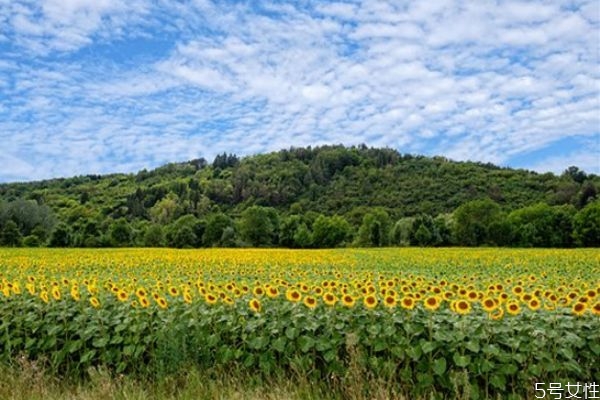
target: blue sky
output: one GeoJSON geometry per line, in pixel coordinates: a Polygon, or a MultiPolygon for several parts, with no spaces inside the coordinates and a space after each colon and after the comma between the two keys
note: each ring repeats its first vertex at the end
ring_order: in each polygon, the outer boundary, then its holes
{"type": "Polygon", "coordinates": [[[224,151],[244,155],[297,146],[344,143],[394,147],[403,153],[441,155],[457,160],[475,160],[507,166],[560,173],[572,164],[592,173],[600,173],[600,7],[598,1],[546,1],[316,1],[280,2],[105,0],[0,0],[0,181],[20,181],[94,173],[127,172],[200,157],[210,159],[224,151]]]}

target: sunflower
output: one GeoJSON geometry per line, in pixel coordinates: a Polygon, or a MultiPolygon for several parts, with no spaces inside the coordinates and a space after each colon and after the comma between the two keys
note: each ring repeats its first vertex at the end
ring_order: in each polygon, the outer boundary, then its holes
{"type": "Polygon", "coordinates": [[[48,292],[45,290],[40,293],[40,299],[46,303],[49,303],[49,299],[48,292]]]}
{"type": "Polygon", "coordinates": [[[275,298],[279,296],[279,291],[277,287],[271,286],[266,291],[266,293],[269,298],[275,298]]]}
{"type": "Polygon", "coordinates": [[[403,297],[400,303],[402,308],[406,309],[411,310],[415,307],[415,302],[413,298],[411,297],[403,297]]]}
{"type": "Polygon", "coordinates": [[[253,292],[254,296],[259,297],[261,297],[265,292],[262,286],[256,286],[253,290],[253,292]]]}
{"type": "Polygon", "coordinates": [[[347,294],[345,294],[342,298],[342,304],[347,307],[352,308],[355,304],[355,300],[351,295],[347,294]]]}
{"type": "Polygon", "coordinates": [[[294,289],[288,289],[286,292],[286,297],[288,301],[293,302],[299,302],[302,298],[302,296],[298,290],[294,289]]]}
{"type": "Polygon", "coordinates": [[[396,306],[397,304],[396,297],[388,294],[384,299],[384,305],[387,307],[392,308],[396,306]]]}
{"type": "Polygon", "coordinates": [[[168,304],[165,298],[163,297],[159,297],[156,301],[159,307],[163,309],[166,309],[168,306],[168,304]]]}
{"type": "Polygon", "coordinates": [[[31,283],[27,283],[26,286],[27,291],[31,294],[29,295],[35,295],[35,285],[31,283]]]}
{"type": "Polygon", "coordinates": [[[123,302],[127,300],[129,296],[127,292],[124,290],[122,289],[118,291],[117,298],[120,302],[123,302]]]}
{"type": "Polygon", "coordinates": [[[477,300],[479,295],[478,294],[476,291],[469,291],[467,295],[467,296],[470,301],[474,301],[477,300]]]}
{"type": "Polygon", "coordinates": [[[206,303],[213,305],[213,304],[217,303],[218,297],[211,293],[207,293],[205,296],[205,299],[206,303]]]}
{"type": "Polygon", "coordinates": [[[517,296],[518,296],[524,292],[524,289],[520,286],[515,286],[514,288],[513,286],[512,293],[517,296]]]}
{"type": "Polygon", "coordinates": [[[249,307],[252,311],[257,312],[257,313],[261,311],[261,305],[260,300],[256,299],[258,298],[254,298],[249,301],[249,307]]]}
{"type": "Polygon", "coordinates": [[[322,297],[325,304],[329,306],[334,306],[338,300],[336,296],[334,294],[330,293],[325,293],[322,297]]]}
{"type": "Polygon", "coordinates": [[[101,305],[100,301],[95,297],[91,297],[90,300],[89,299],[91,305],[95,308],[99,308],[101,305]]]}
{"type": "Polygon", "coordinates": [[[136,290],[136,296],[141,297],[146,297],[147,295],[147,293],[145,289],[141,287],[136,290]]]}
{"type": "Polygon", "coordinates": [[[521,296],[521,301],[525,303],[527,303],[533,299],[533,296],[530,294],[526,293],[521,296]]]}
{"type": "Polygon", "coordinates": [[[467,301],[463,299],[454,302],[454,311],[459,314],[461,315],[465,315],[470,313],[471,311],[471,304],[467,301]]]}
{"type": "Polygon", "coordinates": [[[506,309],[509,314],[513,315],[517,315],[521,312],[521,308],[518,302],[514,301],[511,301],[506,304],[506,309]]]}
{"type": "Polygon", "coordinates": [[[188,292],[184,292],[183,298],[185,303],[190,304],[192,303],[192,297],[190,293],[188,292]]]}
{"type": "Polygon", "coordinates": [[[592,313],[595,315],[600,316],[600,300],[598,303],[597,301],[591,309],[592,313]]]}
{"type": "Polygon", "coordinates": [[[441,305],[442,301],[441,297],[434,295],[435,296],[430,296],[424,299],[424,307],[431,311],[437,310],[441,305]]]}
{"type": "Polygon", "coordinates": [[[367,308],[372,309],[376,307],[378,303],[378,301],[376,297],[373,295],[371,294],[363,298],[363,303],[367,308]]]}
{"type": "Polygon", "coordinates": [[[486,297],[481,303],[484,310],[489,313],[493,311],[497,308],[497,305],[493,298],[489,297],[486,297]]]}
{"type": "Polygon", "coordinates": [[[144,308],[145,308],[149,307],[150,303],[150,302],[147,297],[139,297],[139,304],[144,308]]]}
{"type": "Polygon", "coordinates": [[[52,297],[56,300],[60,300],[61,296],[61,294],[59,288],[56,286],[54,286],[51,291],[52,297]]]}
{"type": "Polygon", "coordinates": [[[317,306],[317,302],[315,298],[311,296],[306,296],[303,300],[303,304],[307,307],[311,309],[313,309],[317,306]]]}
{"type": "Polygon", "coordinates": [[[579,316],[583,315],[586,311],[587,307],[586,303],[578,302],[574,304],[572,308],[572,313],[578,316],[579,316]]]}
{"type": "Polygon", "coordinates": [[[70,292],[72,299],[76,301],[79,301],[81,297],[79,292],[77,288],[76,290],[76,287],[73,287],[70,292]]]}
{"type": "Polygon", "coordinates": [[[138,301],[134,300],[130,302],[130,306],[133,308],[137,308],[138,306],[138,301]]]}
{"type": "Polygon", "coordinates": [[[173,286],[170,286],[168,290],[169,295],[172,295],[170,296],[175,297],[179,295],[179,291],[177,287],[173,286]]]}
{"type": "Polygon", "coordinates": [[[488,314],[491,319],[495,320],[499,320],[503,318],[504,314],[504,310],[500,307],[501,308],[497,308],[495,311],[488,314]]]}
{"type": "Polygon", "coordinates": [[[537,311],[541,306],[541,303],[538,298],[534,297],[527,303],[528,308],[533,311],[537,311]]]}

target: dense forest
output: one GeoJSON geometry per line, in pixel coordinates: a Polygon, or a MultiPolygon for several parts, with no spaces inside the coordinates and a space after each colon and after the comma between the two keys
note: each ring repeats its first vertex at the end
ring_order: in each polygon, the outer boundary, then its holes
{"type": "Polygon", "coordinates": [[[480,245],[539,247],[600,246],[600,177],[571,167],[559,176],[472,162],[454,162],[445,158],[408,155],[389,148],[349,147],[339,145],[290,149],[240,158],[232,154],[219,154],[211,163],[201,158],[182,163],[172,163],[150,171],[144,170],[134,174],[89,175],[63,179],[0,185],[0,246],[104,247],[109,246],[233,247],[252,246],[312,247],[417,245],[421,246],[480,245]]]}

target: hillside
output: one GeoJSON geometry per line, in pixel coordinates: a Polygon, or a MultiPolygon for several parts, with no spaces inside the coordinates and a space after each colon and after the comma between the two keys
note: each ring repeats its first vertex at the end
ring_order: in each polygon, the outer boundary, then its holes
{"type": "MultiPolygon", "coordinates": [[[[453,212],[459,206],[475,199],[491,199],[504,213],[542,202],[551,205],[570,204],[578,210],[594,198],[600,186],[600,177],[582,172],[573,167],[560,176],[499,167],[489,164],[450,161],[444,158],[404,155],[394,150],[359,147],[325,146],[313,148],[297,148],[241,158],[226,154],[217,156],[211,164],[202,158],[183,163],[169,164],[150,171],[144,170],[134,174],[91,175],[35,182],[0,184],[0,201],[6,205],[19,199],[35,200],[37,204],[49,207],[53,216],[48,224],[64,222],[73,233],[88,228],[94,232],[106,232],[112,222],[124,219],[136,230],[143,229],[150,223],[167,226],[186,214],[203,221],[215,214],[237,219],[252,205],[272,207],[281,218],[291,215],[309,215],[307,225],[311,225],[318,214],[343,216],[352,226],[359,227],[366,213],[375,208],[386,212],[392,223],[402,218],[425,214],[433,217],[453,212]],[[94,230],[88,226],[91,221],[95,225],[94,230]]],[[[31,229],[24,232],[21,225],[22,236],[31,235],[31,229]]]]}

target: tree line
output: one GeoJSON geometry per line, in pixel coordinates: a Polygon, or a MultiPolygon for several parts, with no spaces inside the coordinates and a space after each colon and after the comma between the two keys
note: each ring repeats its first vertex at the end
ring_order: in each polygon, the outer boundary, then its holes
{"type": "Polygon", "coordinates": [[[90,175],[34,182],[0,184],[0,246],[71,246],[75,247],[142,246],[199,247],[224,246],[274,246],[304,248],[352,246],[435,246],[458,245],[534,246],[551,247],[598,246],[597,207],[600,178],[571,166],[560,175],[497,167],[491,164],[456,162],[440,157],[427,157],[404,154],[389,148],[380,149],[362,146],[330,146],[295,148],[241,158],[233,154],[221,153],[211,163],[201,158],[182,163],[171,163],[150,171],[143,170],[135,174],[90,175]]]}
{"type": "Polygon", "coordinates": [[[600,201],[594,201],[577,211],[573,205],[551,206],[542,202],[505,213],[492,199],[481,199],[468,202],[458,207],[453,213],[434,216],[425,214],[393,220],[383,208],[355,210],[357,214],[362,214],[358,224],[351,223],[346,217],[339,215],[330,216],[310,211],[303,214],[280,215],[275,208],[253,205],[234,218],[222,212],[211,213],[202,219],[188,213],[169,223],[161,223],[156,220],[131,222],[123,218],[98,221],[83,219],[71,225],[64,222],[57,223],[50,208],[32,201],[19,200],[0,205],[0,244],[4,246],[95,247],[128,247],[135,246],[188,248],[211,247],[274,247],[307,248],[410,246],[494,246],[553,247],[600,246],[600,201]]]}

